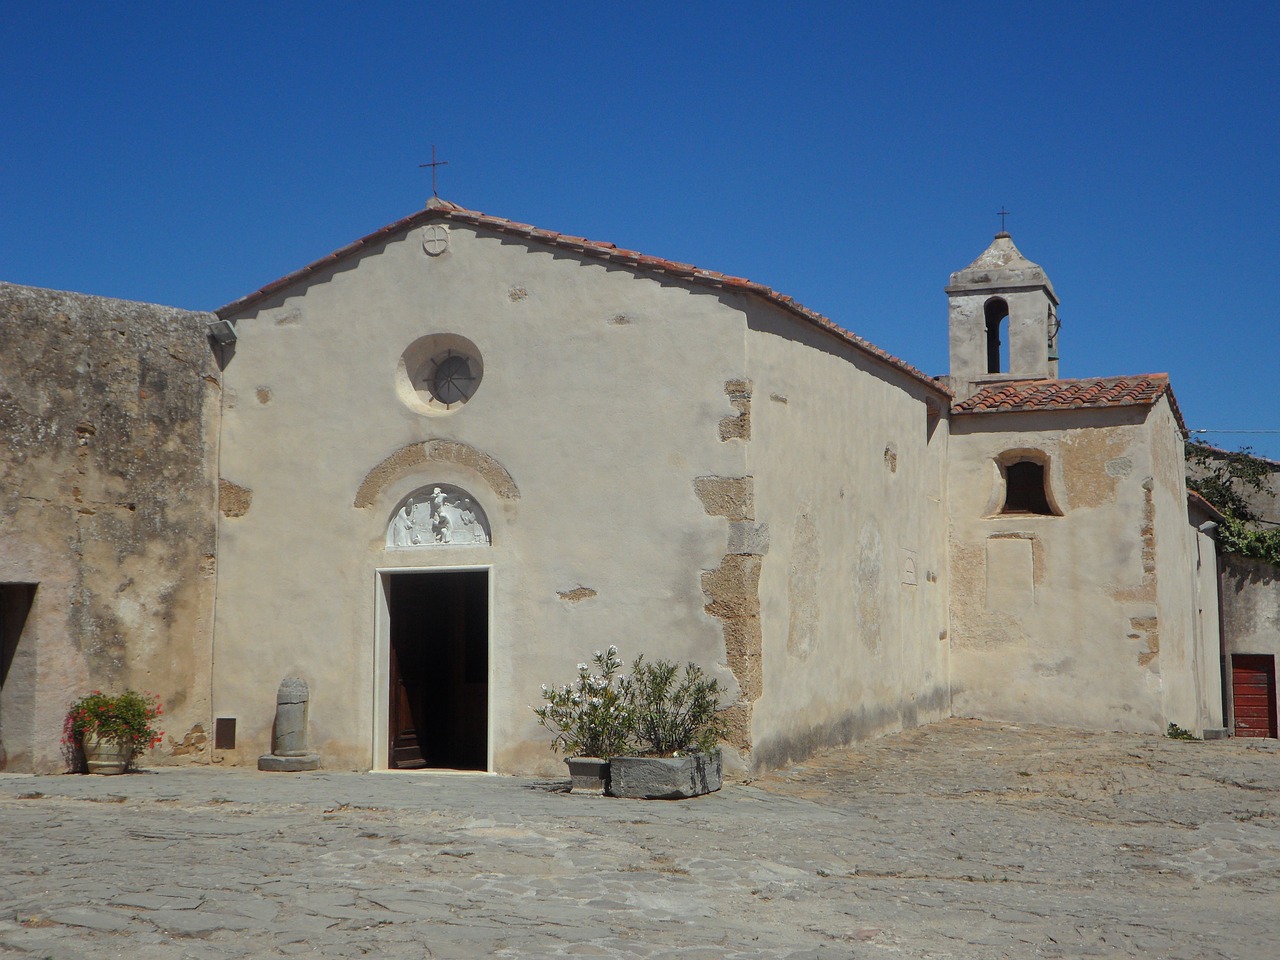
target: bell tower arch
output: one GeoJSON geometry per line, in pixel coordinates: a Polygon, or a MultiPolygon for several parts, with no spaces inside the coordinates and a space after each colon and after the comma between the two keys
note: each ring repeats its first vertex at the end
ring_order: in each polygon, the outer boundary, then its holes
{"type": "Polygon", "coordinates": [[[959,401],[964,399],[991,382],[1058,378],[1058,298],[1043,268],[1025,258],[1014,245],[1008,232],[997,233],[990,246],[966,268],[952,274],[946,290],[949,302],[950,381],[959,401]]]}

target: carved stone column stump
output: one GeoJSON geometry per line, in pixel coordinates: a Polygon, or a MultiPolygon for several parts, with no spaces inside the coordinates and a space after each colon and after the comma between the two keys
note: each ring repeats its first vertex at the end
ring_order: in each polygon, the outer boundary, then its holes
{"type": "Polygon", "coordinates": [[[258,770],[280,772],[302,772],[320,769],[320,758],[318,754],[310,753],[307,747],[307,718],[309,703],[309,689],[306,681],[300,678],[285,678],[278,689],[276,715],[273,730],[272,753],[259,757],[258,770]]]}

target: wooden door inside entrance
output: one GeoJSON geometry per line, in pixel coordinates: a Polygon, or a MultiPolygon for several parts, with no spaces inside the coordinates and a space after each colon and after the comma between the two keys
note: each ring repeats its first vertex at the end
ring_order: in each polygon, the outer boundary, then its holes
{"type": "Polygon", "coordinates": [[[438,768],[485,771],[488,763],[488,571],[405,572],[389,575],[388,600],[390,623],[389,758],[389,769],[438,768]]]}
{"type": "Polygon", "coordinates": [[[1234,711],[1234,731],[1236,736],[1245,737],[1277,738],[1276,658],[1272,655],[1233,654],[1231,659],[1232,667],[1232,684],[1234,711]]]}

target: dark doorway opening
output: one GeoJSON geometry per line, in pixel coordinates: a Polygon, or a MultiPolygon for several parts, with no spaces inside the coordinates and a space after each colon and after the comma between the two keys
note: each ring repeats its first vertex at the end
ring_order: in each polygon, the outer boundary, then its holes
{"type": "Polygon", "coordinates": [[[486,771],[488,742],[488,574],[487,570],[389,574],[387,587],[390,622],[390,645],[389,769],[440,768],[486,771]]]}
{"type": "Polygon", "coordinates": [[[30,641],[23,643],[24,630],[34,601],[37,585],[32,583],[2,583],[0,587],[0,770],[30,769],[33,760],[36,663],[34,646],[30,641]]]}
{"type": "Polygon", "coordinates": [[[1232,680],[1234,715],[1234,732],[1237,737],[1277,738],[1277,724],[1276,658],[1272,655],[1232,654],[1232,680]]]}

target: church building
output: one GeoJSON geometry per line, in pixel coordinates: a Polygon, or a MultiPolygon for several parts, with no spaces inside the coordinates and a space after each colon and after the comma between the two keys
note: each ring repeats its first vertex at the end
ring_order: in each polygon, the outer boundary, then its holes
{"type": "Polygon", "coordinates": [[[167,737],[153,761],[251,766],[270,749],[278,685],[302,677],[310,688],[310,744],[330,769],[442,768],[531,774],[563,771],[529,707],[597,649],[697,662],[726,687],[730,768],[774,768],[817,750],[957,715],[1161,734],[1171,722],[1198,734],[1225,726],[1213,521],[1189,510],[1182,451],[1185,429],[1166,374],[1060,380],[1058,298],[1049,278],[1002,234],[948,284],[950,376],[933,378],[765,285],[487,215],[436,198],[423,209],[208,315],[0,283],[0,765],[9,770],[61,770],[60,725],[67,703],[92,688],[154,690],[167,704],[167,737]]]}

